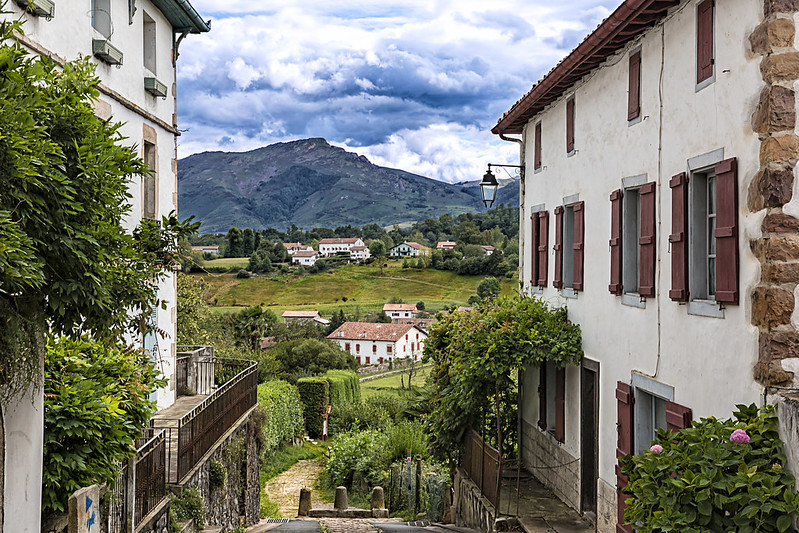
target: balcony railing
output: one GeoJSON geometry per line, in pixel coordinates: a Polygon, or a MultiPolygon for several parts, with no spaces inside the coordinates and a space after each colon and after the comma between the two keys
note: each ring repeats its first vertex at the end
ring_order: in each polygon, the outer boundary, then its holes
{"type": "Polygon", "coordinates": [[[498,450],[489,445],[476,431],[470,430],[466,437],[466,444],[462,458],[461,465],[471,479],[480,489],[482,494],[494,505],[495,509],[499,510],[500,492],[500,482],[501,462],[498,450]]]}

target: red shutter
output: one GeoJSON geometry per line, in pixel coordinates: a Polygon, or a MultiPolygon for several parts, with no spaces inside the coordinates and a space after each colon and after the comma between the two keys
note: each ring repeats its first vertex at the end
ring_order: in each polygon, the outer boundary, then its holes
{"type": "Polygon", "coordinates": [[[714,234],[716,241],[716,282],[715,301],[730,304],[739,304],[738,280],[739,264],[738,235],[737,166],[737,161],[734,157],[720,162],[715,166],[716,180],[716,228],[714,234]]]}
{"type": "Polygon", "coordinates": [[[540,122],[535,126],[534,147],[534,170],[538,170],[542,167],[541,156],[541,124],[540,122]]]}
{"type": "Polygon", "coordinates": [[[623,191],[619,189],[612,192],[610,196],[611,206],[611,237],[609,241],[611,262],[610,267],[610,278],[609,291],[613,294],[621,294],[623,289],[621,274],[622,274],[622,266],[621,262],[622,258],[622,205],[623,191]]]}
{"type": "MultiPolygon", "coordinates": [[[[619,381],[616,388],[617,410],[617,429],[618,435],[616,457],[622,457],[633,452],[633,414],[634,400],[631,386],[619,381]]],[[[616,466],[617,488],[617,518],[616,533],[633,533],[632,525],[624,525],[624,511],[626,507],[625,501],[628,496],[622,492],[628,481],[628,477],[622,473],[618,462],[616,466]]]]}
{"type": "Polygon", "coordinates": [[[565,442],[565,368],[556,368],[555,401],[555,421],[554,436],[557,441],[561,442],[565,442]]]}
{"type": "Polygon", "coordinates": [[[645,184],[639,189],[640,199],[640,236],[639,241],[640,249],[639,294],[645,297],[655,297],[655,291],[656,232],[656,185],[654,181],[645,184]]]}
{"type": "Polygon", "coordinates": [[[541,288],[545,287],[547,283],[548,271],[548,211],[543,211],[539,213],[538,221],[539,225],[538,239],[538,274],[537,283],[541,288]]]}
{"type": "Polygon", "coordinates": [[[539,368],[539,385],[538,389],[539,405],[539,418],[538,425],[544,432],[547,428],[546,418],[547,408],[546,400],[547,396],[546,366],[546,362],[543,362],[539,368]]]}
{"type": "Polygon", "coordinates": [[[629,56],[629,72],[628,105],[628,120],[632,120],[639,117],[640,113],[640,80],[641,52],[639,51],[629,56]]]}
{"type": "Polygon", "coordinates": [[[574,218],[574,240],[573,247],[574,251],[573,258],[574,262],[573,271],[573,289],[576,291],[582,291],[584,288],[584,246],[585,231],[584,214],[584,202],[581,201],[574,204],[573,208],[574,218]]]}
{"type": "Polygon", "coordinates": [[[531,214],[531,242],[529,248],[529,254],[531,265],[531,269],[530,280],[531,286],[537,285],[539,256],[538,251],[540,239],[539,228],[539,213],[536,212],[531,214]]]}
{"type": "Polygon", "coordinates": [[[713,16],[714,0],[705,0],[697,7],[697,84],[709,78],[713,75],[713,65],[714,61],[713,54],[713,16]]]}
{"type": "Polygon", "coordinates": [[[558,206],[554,209],[555,221],[555,238],[554,249],[555,253],[554,262],[553,283],[553,287],[560,289],[563,285],[562,265],[563,257],[563,217],[564,209],[562,206],[558,206]]]}
{"type": "Polygon", "coordinates": [[[566,149],[567,153],[574,151],[574,119],[575,103],[573,97],[566,102],[566,149]]]}
{"type": "Polygon", "coordinates": [[[687,174],[683,172],[673,177],[669,183],[672,193],[672,232],[669,237],[671,248],[671,289],[668,296],[673,300],[684,302],[688,301],[688,241],[687,236],[688,212],[688,179],[687,174]]]}
{"type": "Polygon", "coordinates": [[[692,411],[690,408],[668,401],[666,403],[666,422],[668,430],[675,431],[686,428],[691,427],[692,415],[692,411]]]}

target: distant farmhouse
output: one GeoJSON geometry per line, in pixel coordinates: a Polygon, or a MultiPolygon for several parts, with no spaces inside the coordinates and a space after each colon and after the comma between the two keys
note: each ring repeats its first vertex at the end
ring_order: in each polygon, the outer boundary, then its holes
{"type": "Polygon", "coordinates": [[[486,245],[482,245],[481,248],[482,248],[485,255],[488,256],[492,255],[496,249],[492,246],[486,245]]]}
{"type": "Polygon", "coordinates": [[[300,310],[298,311],[285,311],[282,315],[283,320],[287,324],[302,322],[314,322],[323,325],[328,325],[330,321],[322,317],[320,312],[316,310],[300,310]]]}
{"type": "Polygon", "coordinates": [[[407,241],[395,246],[390,249],[390,255],[393,257],[415,257],[424,253],[424,247],[416,242],[407,242],[407,241]]]}
{"type": "Polygon", "coordinates": [[[416,314],[418,310],[415,304],[396,304],[388,303],[383,306],[383,311],[387,316],[393,320],[396,319],[400,319],[415,318],[416,314]]]}
{"type": "Polygon", "coordinates": [[[352,246],[350,250],[350,255],[351,259],[358,260],[363,260],[367,259],[371,257],[369,248],[366,246],[352,246]]]}
{"type": "Polygon", "coordinates": [[[313,266],[320,257],[320,253],[312,249],[305,251],[295,251],[291,256],[291,263],[295,265],[306,266],[313,266]]]}
{"type": "Polygon", "coordinates": [[[443,250],[450,250],[454,249],[457,244],[455,241],[441,241],[436,244],[436,249],[443,250]]]}
{"type": "Polygon", "coordinates": [[[342,349],[353,355],[358,363],[364,365],[381,363],[385,361],[412,357],[415,361],[421,356],[424,342],[427,337],[427,333],[413,324],[395,324],[352,322],[345,322],[326,338],[338,342],[342,349]]]}
{"type": "Polygon", "coordinates": [[[213,255],[219,255],[219,246],[191,246],[191,251],[196,252],[207,253],[213,255]]]}
{"type": "Polygon", "coordinates": [[[392,323],[397,324],[410,324],[415,326],[423,331],[428,332],[431,324],[435,323],[437,321],[436,318],[392,318],[392,323]]]}
{"type": "Polygon", "coordinates": [[[342,252],[351,253],[352,247],[364,247],[365,245],[361,238],[328,238],[319,240],[319,252],[322,257],[328,257],[342,252]]]}
{"type": "Polygon", "coordinates": [[[289,255],[293,256],[296,252],[305,251],[313,251],[313,247],[309,245],[304,245],[301,243],[297,242],[295,243],[283,243],[283,245],[286,249],[289,255]]]}

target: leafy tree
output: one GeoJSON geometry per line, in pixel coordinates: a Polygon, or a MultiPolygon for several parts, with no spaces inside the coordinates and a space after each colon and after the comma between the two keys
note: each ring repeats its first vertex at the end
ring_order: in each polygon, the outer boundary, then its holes
{"type": "Polygon", "coordinates": [[[389,298],[388,303],[393,304],[401,304],[405,303],[403,299],[397,296],[393,296],[389,298]]]}
{"type": "Polygon", "coordinates": [[[248,270],[259,273],[266,273],[274,271],[269,253],[264,248],[260,248],[251,255],[248,264],[248,270]]]}
{"type": "Polygon", "coordinates": [[[282,342],[297,339],[323,339],[325,336],[325,329],[319,324],[310,320],[299,320],[301,321],[278,322],[271,327],[270,332],[270,336],[274,336],[277,342],[282,342]]]}
{"type": "Polygon", "coordinates": [[[374,240],[379,239],[385,234],[385,230],[376,224],[367,224],[362,227],[361,233],[361,238],[366,242],[374,240]]]}
{"type": "Polygon", "coordinates": [[[255,244],[255,236],[253,230],[250,228],[245,228],[242,233],[242,256],[247,257],[251,255],[256,249],[255,244]]]}
{"type": "Polygon", "coordinates": [[[417,302],[416,306],[419,311],[421,311],[425,310],[425,303],[424,301],[421,301],[417,302]]]}
{"type": "Polygon", "coordinates": [[[377,261],[382,275],[383,269],[385,265],[385,258],[387,254],[387,249],[383,241],[379,239],[376,239],[369,242],[368,246],[370,254],[377,261]]]}
{"type": "Polygon", "coordinates": [[[331,369],[345,369],[354,370],[359,366],[351,354],[340,349],[339,345],[333,341],[314,339],[296,339],[280,343],[269,350],[280,365],[281,378],[293,383],[299,378],[323,373],[331,369]]]}
{"type": "Polygon", "coordinates": [[[207,285],[202,278],[181,273],[177,275],[177,344],[182,345],[203,344],[207,343],[207,334],[204,329],[204,322],[210,317],[208,306],[205,300],[207,285]]]}
{"type": "Polygon", "coordinates": [[[243,237],[241,229],[236,227],[231,227],[226,235],[227,243],[225,251],[225,257],[244,257],[244,252],[243,237]]]}
{"type": "Polygon", "coordinates": [[[334,312],[327,329],[327,336],[337,329],[346,322],[346,317],[342,308],[338,312],[334,312]]]}
{"type": "Polygon", "coordinates": [[[500,293],[500,284],[496,277],[488,277],[481,281],[477,288],[477,296],[481,299],[491,301],[497,298],[500,293]]]}
{"type": "Polygon", "coordinates": [[[469,244],[484,244],[482,235],[476,223],[468,220],[457,225],[454,229],[454,236],[457,242],[464,245],[469,244]]]}
{"type": "Polygon", "coordinates": [[[266,336],[270,329],[277,321],[277,317],[273,312],[260,305],[247,308],[234,315],[233,320],[234,329],[238,343],[247,344],[254,349],[258,349],[261,338],[266,336]]]}
{"type": "MultiPolygon", "coordinates": [[[[121,228],[130,211],[130,191],[149,172],[133,147],[124,146],[119,124],[102,120],[94,114],[93,102],[99,94],[92,60],[84,58],[59,66],[46,57],[32,57],[18,44],[4,44],[0,48],[0,325],[0,380],[5,382],[3,401],[41,380],[40,361],[44,354],[44,331],[77,337],[82,331],[92,331],[106,339],[119,339],[123,333],[142,331],[146,312],[157,299],[157,283],[180,256],[177,240],[197,226],[181,223],[172,215],[159,222],[144,220],[129,233],[121,228]]],[[[21,22],[7,19],[0,27],[0,39],[4,43],[15,43],[13,32],[22,32],[21,22]]]]}

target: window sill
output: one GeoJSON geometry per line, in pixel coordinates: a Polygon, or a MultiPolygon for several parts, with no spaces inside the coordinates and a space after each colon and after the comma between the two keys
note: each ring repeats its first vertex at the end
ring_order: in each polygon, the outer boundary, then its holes
{"type": "Polygon", "coordinates": [[[688,302],[688,315],[703,316],[713,318],[724,318],[724,310],[720,308],[719,304],[717,302],[710,300],[693,300],[688,302]]]}
{"type": "Polygon", "coordinates": [[[695,84],[695,92],[698,92],[710,85],[712,85],[715,81],[716,77],[714,72],[711,76],[704,80],[695,84]]]}
{"type": "Polygon", "coordinates": [[[542,295],[544,291],[542,287],[538,286],[531,286],[530,291],[531,294],[542,295]]]}
{"type": "Polygon", "coordinates": [[[577,154],[578,152],[578,150],[576,149],[570,150],[572,151],[567,152],[567,157],[571,157],[577,154]]]}
{"type": "Polygon", "coordinates": [[[534,174],[537,174],[542,172],[543,171],[543,167],[539,167],[534,169],[534,174]]]}
{"type": "Polygon", "coordinates": [[[636,293],[624,293],[621,297],[621,301],[622,305],[644,309],[646,308],[646,299],[642,297],[636,293]]]}
{"type": "Polygon", "coordinates": [[[639,115],[636,118],[632,119],[628,119],[628,127],[630,127],[642,122],[642,116],[639,111],[639,115]]]}
{"type": "Polygon", "coordinates": [[[560,290],[560,295],[565,298],[576,299],[577,299],[578,295],[577,291],[576,291],[572,288],[564,288],[560,290]]]}

